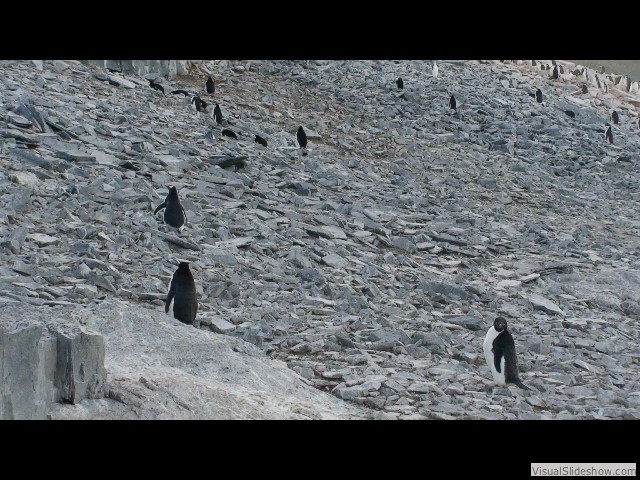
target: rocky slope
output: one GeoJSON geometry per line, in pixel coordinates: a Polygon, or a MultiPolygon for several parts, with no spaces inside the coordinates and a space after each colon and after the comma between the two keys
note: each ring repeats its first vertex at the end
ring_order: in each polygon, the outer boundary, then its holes
{"type": "MultiPolygon", "coordinates": [[[[221,370],[216,366],[180,368],[170,379],[175,364],[194,363],[224,335],[240,338],[288,365],[303,382],[366,408],[374,418],[639,418],[640,222],[638,96],[612,85],[605,94],[593,73],[565,68],[560,80],[551,81],[545,66],[494,62],[441,62],[438,79],[431,76],[431,62],[266,62],[209,62],[201,70],[212,71],[226,126],[241,134],[237,142],[221,135],[210,116],[192,113],[182,97],[163,96],[140,78],[118,76],[78,62],[2,62],[0,99],[3,115],[0,173],[2,216],[0,301],[62,306],[76,312],[78,303],[102,316],[91,325],[105,336],[107,369],[112,382],[123,382],[121,398],[134,398],[142,380],[169,389],[190,382],[187,404],[215,389],[221,370]],[[159,346],[171,343],[175,320],[157,321],[177,258],[191,259],[200,297],[199,331],[190,327],[167,358],[159,346]],[[497,314],[507,317],[518,348],[522,380],[534,390],[494,388],[482,354],[483,336],[497,314]],[[167,183],[176,185],[189,219],[188,228],[180,235],[151,214],[165,196],[167,183]],[[121,301],[137,313],[127,328],[135,342],[110,333],[121,301]],[[310,137],[309,155],[300,158],[294,134],[301,123],[310,137]],[[614,127],[614,146],[604,143],[604,126],[615,107],[622,121],[614,127]],[[216,166],[222,160],[246,155],[244,168],[234,172],[216,166]],[[540,105],[528,94],[541,87],[544,100],[540,105]],[[458,115],[446,106],[451,94],[458,100],[458,115]],[[269,140],[266,148],[252,142],[256,132],[269,140]],[[399,75],[405,80],[402,99],[394,83],[399,75]],[[147,318],[145,305],[157,311],[147,318]],[[586,77],[587,94],[579,87],[586,77]]],[[[136,414],[134,400],[101,399],[61,408],[60,418],[181,417],[179,402],[164,411],[165,394],[145,386],[150,405],[136,414]]],[[[277,418],[266,384],[241,387],[265,390],[263,414],[254,404],[241,411],[245,418],[277,418]]],[[[213,400],[197,406],[196,418],[215,417],[226,408],[213,400]]],[[[169,86],[201,89],[203,78],[179,77],[169,86]]],[[[343,418],[364,416],[363,409],[341,402],[343,418]]],[[[240,366],[225,384],[239,382],[244,370],[240,366]]],[[[228,358],[229,364],[242,364],[244,352],[228,358]]]]}

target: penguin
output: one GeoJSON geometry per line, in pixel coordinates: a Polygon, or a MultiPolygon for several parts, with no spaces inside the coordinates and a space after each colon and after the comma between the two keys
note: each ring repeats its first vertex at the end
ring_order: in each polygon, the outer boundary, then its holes
{"type": "Polygon", "coordinates": [[[226,136],[237,140],[237,134],[231,130],[227,129],[223,129],[221,133],[224,136],[226,136]]]}
{"type": "Polygon", "coordinates": [[[512,335],[507,329],[507,320],[503,317],[496,317],[494,324],[487,332],[483,345],[483,349],[486,361],[492,373],[494,381],[497,385],[504,386],[510,382],[521,388],[527,390],[531,390],[519,380],[515,344],[512,335]]]}
{"type": "Polygon", "coordinates": [[[542,103],[542,93],[541,89],[538,88],[535,93],[535,98],[538,103],[542,103]]]}
{"type": "Polygon", "coordinates": [[[193,94],[185,90],[181,89],[177,89],[170,92],[172,94],[182,94],[186,97],[187,96],[193,96],[193,94]]]}
{"type": "Polygon", "coordinates": [[[167,313],[173,299],[173,310],[174,318],[185,324],[193,324],[195,320],[198,308],[197,293],[193,276],[190,270],[188,261],[180,260],[177,270],[173,273],[165,303],[165,313],[167,313]]]}
{"type": "Polygon", "coordinates": [[[449,100],[449,104],[448,104],[450,108],[456,110],[456,101],[453,95],[452,94],[449,100]]]}
{"type": "Polygon", "coordinates": [[[195,96],[192,96],[190,102],[197,112],[199,112],[203,111],[205,107],[203,109],[203,102],[201,98],[197,95],[193,95],[195,96]]]}
{"type": "Polygon", "coordinates": [[[438,68],[436,61],[434,61],[432,69],[432,73],[433,77],[437,78],[438,76],[439,69],[438,68]]]}
{"type": "Polygon", "coordinates": [[[582,87],[582,94],[586,94],[588,93],[588,89],[586,84],[583,84],[582,87]]]}
{"type": "Polygon", "coordinates": [[[169,193],[162,204],[159,205],[154,211],[154,215],[164,207],[163,222],[181,231],[183,230],[187,221],[186,213],[180,202],[176,187],[172,185],[168,185],[169,193]]]}
{"type": "Polygon", "coordinates": [[[554,66],[551,77],[551,79],[556,80],[559,78],[558,65],[554,66]]]}
{"type": "Polygon", "coordinates": [[[404,83],[402,78],[400,77],[398,77],[397,81],[396,79],[396,84],[399,90],[404,88],[404,83]]]}
{"type": "Polygon", "coordinates": [[[571,118],[575,118],[575,116],[576,116],[574,112],[570,110],[565,110],[564,113],[571,118]]]}
{"type": "Polygon", "coordinates": [[[211,76],[209,76],[205,84],[205,89],[207,93],[213,95],[215,91],[215,85],[213,80],[211,76]]]}
{"type": "Polygon", "coordinates": [[[307,154],[306,149],[308,141],[307,140],[307,136],[302,126],[299,126],[296,136],[297,136],[297,140],[299,145],[302,150],[302,156],[306,156],[307,154]]]}
{"type": "Polygon", "coordinates": [[[255,137],[255,143],[259,143],[261,145],[265,147],[267,147],[267,141],[263,138],[260,136],[256,134],[255,137]]]}
{"type": "Polygon", "coordinates": [[[613,110],[611,113],[611,120],[613,123],[614,124],[619,124],[619,116],[617,112],[618,111],[613,110]]]}
{"type": "Polygon", "coordinates": [[[605,138],[606,140],[609,144],[613,144],[613,139],[612,128],[610,124],[607,124],[607,128],[605,132],[605,138]]]}
{"type": "Polygon", "coordinates": [[[218,124],[222,124],[222,115],[221,110],[218,104],[216,103],[213,113],[214,118],[216,123],[218,124]]]}
{"type": "Polygon", "coordinates": [[[149,83],[151,88],[159,91],[162,92],[163,95],[165,95],[165,92],[163,86],[157,83],[155,83],[155,81],[151,79],[148,79],[149,83]]]}

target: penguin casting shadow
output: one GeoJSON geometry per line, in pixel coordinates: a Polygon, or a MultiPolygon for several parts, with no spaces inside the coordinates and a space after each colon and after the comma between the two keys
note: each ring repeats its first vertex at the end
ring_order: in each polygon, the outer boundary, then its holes
{"type": "Polygon", "coordinates": [[[174,318],[185,324],[193,324],[196,317],[198,306],[197,295],[195,283],[193,276],[190,270],[188,262],[180,262],[178,268],[173,274],[169,289],[165,303],[165,313],[168,313],[170,306],[173,300],[173,310],[174,318]]]}
{"type": "Polygon", "coordinates": [[[158,205],[154,211],[154,216],[160,210],[165,209],[163,216],[163,222],[175,228],[177,228],[180,232],[184,228],[187,221],[187,217],[183,207],[182,206],[179,199],[176,186],[168,185],[169,193],[162,204],[158,205]]]}

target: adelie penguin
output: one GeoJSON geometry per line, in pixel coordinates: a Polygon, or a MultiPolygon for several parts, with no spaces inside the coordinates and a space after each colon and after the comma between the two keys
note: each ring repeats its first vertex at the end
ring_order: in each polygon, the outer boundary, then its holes
{"type": "Polygon", "coordinates": [[[619,124],[619,116],[617,112],[615,110],[611,112],[611,120],[613,123],[614,124],[619,124]]]}
{"type": "Polygon", "coordinates": [[[221,110],[218,104],[216,103],[213,113],[213,115],[214,119],[217,124],[222,124],[222,115],[221,110]]]}
{"type": "Polygon", "coordinates": [[[543,99],[542,91],[538,88],[535,93],[535,98],[538,103],[542,103],[543,99]]]}
{"type": "Polygon", "coordinates": [[[267,147],[267,143],[266,139],[265,139],[260,136],[256,134],[255,137],[255,143],[257,143],[265,147],[267,147]]]}
{"type": "Polygon", "coordinates": [[[180,202],[176,187],[172,185],[168,185],[169,193],[162,204],[159,205],[154,211],[154,215],[162,209],[165,209],[163,216],[164,223],[176,228],[181,232],[187,221],[186,213],[180,202]]]}
{"type": "Polygon", "coordinates": [[[398,89],[403,89],[404,87],[404,83],[402,78],[400,77],[398,77],[397,81],[396,79],[396,84],[398,89]]]}
{"type": "Polygon", "coordinates": [[[454,96],[452,95],[451,94],[448,105],[450,109],[456,110],[457,108],[457,104],[454,96]]]}
{"type": "Polygon", "coordinates": [[[503,317],[496,317],[494,324],[487,332],[483,345],[483,349],[486,361],[490,369],[495,383],[500,386],[506,386],[506,384],[514,384],[523,389],[528,390],[530,389],[523,384],[519,378],[516,353],[514,340],[507,328],[507,320],[503,317]]]}
{"type": "Polygon", "coordinates": [[[306,149],[308,141],[307,140],[307,136],[302,126],[299,126],[296,136],[297,136],[297,140],[299,145],[302,150],[302,154],[303,156],[307,155],[306,149]]]}
{"type": "Polygon", "coordinates": [[[151,88],[156,90],[162,92],[163,95],[165,95],[165,92],[163,86],[157,83],[155,83],[155,81],[151,79],[148,79],[149,83],[151,88]]]}
{"type": "Polygon", "coordinates": [[[559,79],[559,72],[557,64],[556,66],[554,66],[551,77],[551,79],[555,80],[559,79]]]}
{"type": "Polygon", "coordinates": [[[173,299],[173,310],[174,318],[185,324],[193,324],[196,317],[198,306],[197,293],[194,279],[189,267],[189,261],[180,260],[179,265],[172,277],[165,303],[165,313],[168,313],[171,304],[173,299]]]}
{"type": "Polygon", "coordinates": [[[211,76],[209,76],[205,84],[205,89],[207,93],[213,95],[215,91],[215,85],[213,80],[211,76]]]}
{"type": "Polygon", "coordinates": [[[191,96],[195,95],[183,89],[178,89],[170,92],[172,94],[182,94],[186,97],[187,96],[191,96]]]}
{"type": "Polygon", "coordinates": [[[609,144],[613,144],[613,136],[612,129],[611,125],[608,125],[606,130],[605,133],[605,139],[609,144]]]}
{"type": "Polygon", "coordinates": [[[238,138],[236,133],[231,130],[227,129],[223,129],[221,133],[224,136],[230,137],[231,138],[236,139],[238,138]]]}

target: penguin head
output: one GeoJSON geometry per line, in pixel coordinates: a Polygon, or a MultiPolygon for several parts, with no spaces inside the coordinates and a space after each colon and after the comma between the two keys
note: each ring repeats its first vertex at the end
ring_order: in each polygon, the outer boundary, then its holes
{"type": "Polygon", "coordinates": [[[181,259],[178,259],[179,264],[178,265],[178,271],[189,271],[189,269],[190,261],[181,259]]]}
{"type": "Polygon", "coordinates": [[[505,318],[503,317],[496,317],[495,321],[494,322],[494,327],[496,331],[501,332],[507,329],[507,322],[505,318]]]}
{"type": "Polygon", "coordinates": [[[177,196],[177,190],[176,186],[172,185],[167,185],[169,191],[169,195],[172,196],[174,195],[177,196]]]}

